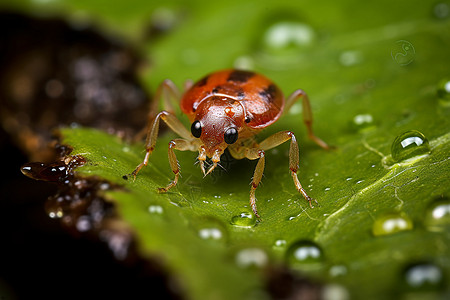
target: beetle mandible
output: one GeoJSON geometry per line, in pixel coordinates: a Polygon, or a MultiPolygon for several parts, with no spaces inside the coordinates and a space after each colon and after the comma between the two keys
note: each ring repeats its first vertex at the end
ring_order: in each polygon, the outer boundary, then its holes
{"type": "Polygon", "coordinates": [[[156,145],[160,120],[164,121],[173,131],[181,137],[171,140],[168,147],[168,157],[170,166],[175,176],[173,180],[165,187],[159,188],[158,192],[163,193],[177,185],[180,174],[180,168],[174,150],[185,151],[198,151],[198,160],[202,171],[205,176],[211,173],[217,166],[224,151],[228,148],[231,155],[236,159],[246,158],[252,160],[258,159],[251,184],[250,195],[250,204],[255,216],[260,217],[257,210],[255,192],[262,178],[265,165],[265,152],[285,142],[290,140],[289,159],[289,168],[296,188],[309,203],[313,209],[312,198],[308,195],[298,179],[297,173],[299,166],[299,150],[296,136],[290,131],[281,131],[272,135],[258,143],[254,138],[257,133],[272,124],[298,100],[302,98],[303,112],[303,117],[308,133],[309,138],[324,149],[329,149],[328,145],[314,134],[312,128],[312,113],[309,99],[306,93],[300,89],[296,90],[285,100],[282,92],[273,82],[264,76],[250,71],[228,69],[212,73],[204,77],[194,84],[190,83],[186,84],[183,96],[171,80],[166,80],[159,86],[155,94],[153,107],[150,111],[146,142],[146,153],[144,159],[131,174],[135,177],[142,168],[148,164],[149,158],[156,145]],[[167,100],[169,96],[181,99],[180,103],[181,111],[187,115],[192,125],[190,131],[177,119],[167,100]],[[168,109],[160,112],[155,116],[156,109],[162,97],[168,109]],[[213,163],[209,168],[205,168],[205,162],[208,156],[213,163]]]}

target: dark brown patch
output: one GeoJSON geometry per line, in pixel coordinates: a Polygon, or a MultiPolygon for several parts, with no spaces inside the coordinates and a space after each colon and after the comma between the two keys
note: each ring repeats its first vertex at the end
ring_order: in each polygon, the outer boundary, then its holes
{"type": "Polygon", "coordinates": [[[277,91],[277,87],[273,84],[270,85],[258,94],[265,99],[268,103],[272,103],[275,99],[277,91]]]}
{"type": "Polygon", "coordinates": [[[241,90],[239,92],[238,90],[237,98],[238,100],[242,100],[245,99],[245,92],[241,90]]]}
{"type": "Polygon", "coordinates": [[[218,86],[216,87],[212,90],[213,95],[214,94],[216,94],[220,92],[218,91],[222,88],[219,86],[218,86]]]}
{"type": "Polygon", "coordinates": [[[243,83],[248,81],[251,77],[255,76],[255,73],[250,71],[236,70],[235,70],[231,72],[227,80],[227,81],[243,83]]]}
{"type": "Polygon", "coordinates": [[[208,75],[204,77],[198,81],[196,85],[199,87],[202,87],[206,85],[210,76],[208,75]]]}

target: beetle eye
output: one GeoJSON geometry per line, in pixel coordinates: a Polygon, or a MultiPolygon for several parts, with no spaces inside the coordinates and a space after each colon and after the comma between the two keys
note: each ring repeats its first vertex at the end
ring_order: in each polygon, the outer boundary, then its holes
{"type": "Polygon", "coordinates": [[[235,127],[230,127],[232,128],[227,129],[224,135],[224,141],[228,144],[232,144],[236,142],[238,138],[238,132],[235,127]]]}
{"type": "Polygon", "coordinates": [[[197,138],[200,138],[202,130],[202,126],[200,122],[201,121],[196,121],[192,123],[191,130],[192,135],[197,138]]]}

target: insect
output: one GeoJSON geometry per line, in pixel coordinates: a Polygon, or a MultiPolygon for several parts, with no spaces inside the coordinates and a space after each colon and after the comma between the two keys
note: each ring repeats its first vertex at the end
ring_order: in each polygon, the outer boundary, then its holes
{"type": "Polygon", "coordinates": [[[289,159],[289,167],[295,187],[309,203],[312,208],[313,199],[309,197],[299,180],[297,174],[299,166],[299,150],[297,140],[292,131],[281,131],[272,135],[258,143],[254,136],[263,129],[271,125],[298,100],[302,99],[304,122],[308,131],[309,138],[324,149],[329,149],[328,145],[314,134],[312,128],[312,115],[310,102],[306,93],[300,89],[296,90],[285,100],[282,92],[273,82],[264,76],[250,71],[228,69],[212,73],[204,77],[194,84],[190,83],[186,84],[186,90],[182,96],[171,80],[165,80],[156,91],[154,105],[150,112],[150,119],[147,130],[146,146],[146,153],[143,160],[132,173],[135,178],[141,169],[148,164],[150,156],[156,144],[161,119],[177,134],[181,137],[170,141],[168,147],[168,160],[175,177],[166,187],[159,188],[157,192],[164,193],[177,185],[180,174],[179,164],[174,150],[185,151],[198,151],[198,159],[201,170],[205,176],[209,174],[219,165],[221,156],[227,147],[232,156],[236,159],[243,159],[258,160],[251,183],[250,196],[250,203],[253,213],[258,217],[255,192],[261,181],[265,165],[265,152],[285,142],[290,140],[289,159]],[[155,117],[156,106],[162,97],[168,107],[169,105],[168,97],[181,98],[180,105],[181,111],[188,116],[191,123],[190,131],[181,123],[170,109],[161,111],[155,117]],[[211,166],[206,166],[207,156],[212,161],[211,166]]]}

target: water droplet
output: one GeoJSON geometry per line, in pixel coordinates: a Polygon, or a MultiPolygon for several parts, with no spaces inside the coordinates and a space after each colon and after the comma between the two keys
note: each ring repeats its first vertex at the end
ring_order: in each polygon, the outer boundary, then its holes
{"type": "Polygon", "coordinates": [[[176,11],[170,9],[165,7],[159,7],[154,10],[150,19],[151,21],[151,29],[150,34],[156,35],[158,34],[165,33],[169,31],[174,28],[178,20],[179,22],[179,17],[176,11]]]}
{"type": "Polygon", "coordinates": [[[255,66],[255,64],[254,59],[250,56],[240,56],[235,60],[233,65],[236,69],[245,70],[253,70],[255,66]]]}
{"type": "Polygon", "coordinates": [[[64,217],[65,213],[65,209],[67,211],[70,204],[68,200],[67,202],[64,197],[57,195],[56,196],[50,197],[49,197],[45,203],[45,210],[49,217],[53,219],[58,219],[64,217]]]}
{"type": "Polygon", "coordinates": [[[256,223],[256,217],[253,213],[247,212],[243,212],[236,216],[234,216],[232,217],[231,224],[238,227],[248,227],[246,228],[253,227],[256,223]]]}
{"type": "Polygon", "coordinates": [[[61,208],[55,208],[54,210],[48,211],[47,212],[49,217],[54,219],[58,218],[62,218],[64,214],[61,208]]]}
{"type": "Polygon", "coordinates": [[[76,223],[76,227],[78,231],[83,232],[89,231],[92,227],[92,221],[90,217],[88,216],[81,216],[77,219],[76,223]]]}
{"type": "Polygon", "coordinates": [[[300,266],[306,264],[313,264],[318,263],[323,261],[323,253],[319,246],[314,243],[310,241],[299,241],[290,246],[286,254],[287,261],[292,265],[296,266],[300,266]]]}
{"type": "Polygon", "coordinates": [[[432,202],[427,209],[424,222],[427,229],[431,231],[442,232],[450,230],[450,198],[441,198],[432,202]]]}
{"type": "Polygon", "coordinates": [[[148,208],[148,212],[152,214],[156,214],[160,215],[163,214],[164,210],[162,206],[158,205],[150,205],[148,208]]]}
{"type": "Polygon", "coordinates": [[[273,249],[280,250],[285,248],[287,244],[287,241],[283,239],[279,239],[275,241],[273,245],[273,249]]]}
{"type": "Polygon", "coordinates": [[[407,284],[411,287],[415,289],[424,289],[435,288],[439,286],[443,283],[443,277],[442,270],[437,266],[433,264],[429,263],[417,263],[419,264],[414,264],[407,267],[404,273],[404,278],[407,284]]]}
{"type": "Polygon", "coordinates": [[[370,114],[358,114],[353,118],[352,123],[352,127],[356,130],[360,132],[366,131],[374,128],[375,126],[373,116],[370,114]]]}
{"type": "Polygon", "coordinates": [[[450,14],[450,7],[448,3],[442,2],[441,3],[437,3],[433,8],[433,12],[434,16],[438,19],[446,19],[450,14]]]}
{"type": "Polygon", "coordinates": [[[223,234],[221,230],[217,228],[202,228],[204,229],[200,229],[198,233],[201,238],[207,240],[205,239],[217,240],[221,239],[223,236],[223,234]]]}
{"type": "Polygon", "coordinates": [[[326,284],[323,288],[322,294],[321,295],[321,299],[326,300],[346,300],[351,299],[349,291],[344,286],[337,284],[334,283],[330,284],[326,284]]]}
{"type": "Polygon", "coordinates": [[[37,180],[49,181],[54,182],[60,181],[67,177],[69,171],[69,167],[62,161],[58,161],[60,162],[55,162],[47,164],[47,163],[34,162],[23,165],[21,169],[22,173],[28,177],[37,180]]]}
{"type": "Polygon", "coordinates": [[[281,11],[269,17],[265,23],[261,25],[262,30],[259,41],[256,44],[256,60],[271,68],[280,69],[290,68],[301,63],[307,59],[311,46],[315,43],[317,34],[311,26],[303,22],[299,21],[299,16],[287,11],[281,11]]]}
{"type": "Polygon", "coordinates": [[[410,158],[416,156],[425,154],[430,152],[430,148],[428,140],[422,133],[416,130],[412,130],[405,132],[396,137],[391,147],[391,151],[392,157],[395,162],[399,162],[410,158]]]}
{"type": "Polygon", "coordinates": [[[329,273],[331,277],[335,277],[342,276],[346,275],[348,271],[347,267],[344,265],[334,265],[329,269],[329,273]]]}
{"type": "Polygon", "coordinates": [[[267,253],[261,249],[257,248],[247,248],[239,251],[236,255],[236,263],[239,267],[243,268],[256,267],[260,268],[266,266],[269,260],[267,253]]]}
{"type": "Polygon", "coordinates": [[[268,27],[263,37],[263,42],[266,48],[276,51],[284,50],[290,50],[292,49],[297,50],[300,48],[311,45],[315,37],[315,33],[313,29],[308,25],[303,23],[292,21],[280,21],[282,22],[277,22],[268,27]]]}
{"type": "Polygon", "coordinates": [[[450,80],[449,78],[445,78],[439,82],[437,89],[437,96],[439,97],[440,103],[441,104],[445,106],[450,106],[450,80]]]}
{"type": "Polygon", "coordinates": [[[226,237],[227,232],[225,227],[222,222],[214,218],[205,216],[207,217],[200,218],[195,222],[193,223],[194,229],[199,237],[204,240],[213,241],[226,241],[227,235],[226,237]]]}
{"type": "Polygon", "coordinates": [[[360,51],[344,51],[339,57],[339,62],[344,66],[352,66],[361,63],[363,59],[362,55],[360,51]]]}
{"type": "Polygon", "coordinates": [[[381,216],[376,219],[373,224],[372,230],[373,236],[379,236],[388,235],[403,231],[412,230],[413,226],[411,219],[404,214],[400,213],[389,213],[381,216]]]}

